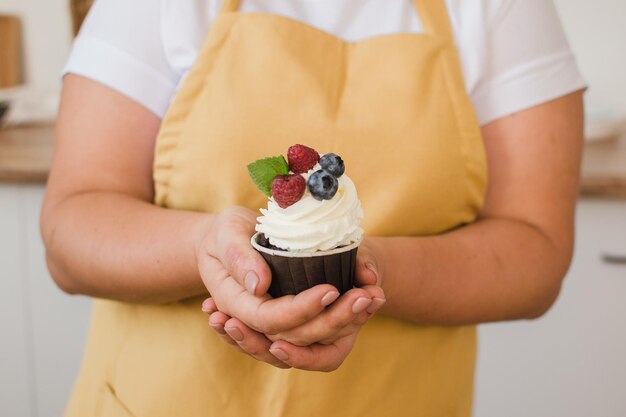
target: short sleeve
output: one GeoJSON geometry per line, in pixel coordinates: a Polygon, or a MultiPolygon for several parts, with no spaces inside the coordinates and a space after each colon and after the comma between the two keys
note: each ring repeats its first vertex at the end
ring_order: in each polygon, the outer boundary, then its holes
{"type": "Polygon", "coordinates": [[[64,74],[73,73],[92,79],[118,91],[141,104],[160,117],[164,115],[176,90],[178,79],[176,74],[170,67],[163,50],[161,35],[161,2],[157,0],[96,0],[85,21],[81,30],[74,43],[64,74]]]}
{"type": "Polygon", "coordinates": [[[471,95],[480,123],[483,124],[584,88],[585,84],[563,31],[553,0],[502,0],[486,24],[487,28],[483,71],[471,95]]]}

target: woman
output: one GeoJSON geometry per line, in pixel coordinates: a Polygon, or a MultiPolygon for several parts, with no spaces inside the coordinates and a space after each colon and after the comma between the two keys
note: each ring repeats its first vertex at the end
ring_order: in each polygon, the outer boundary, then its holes
{"type": "Polygon", "coordinates": [[[97,296],[84,365],[66,415],[164,416],[183,415],[468,416],[471,412],[476,322],[538,318],[553,304],[570,261],[582,131],[582,83],[550,2],[537,0],[467,1],[420,0],[316,2],[300,1],[137,1],[98,1],[75,45],[64,82],[55,159],[41,219],[50,272],[64,291],[97,296]],[[359,286],[339,298],[333,288],[323,284],[296,296],[272,300],[265,294],[271,279],[268,267],[249,245],[257,210],[265,202],[246,177],[244,164],[269,154],[280,154],[295,142],[344,156],[366,212],[363,226],[367,235],[360,248],[356,272],[359,286]],[[199,310],[201,304],[215,333],[209,332],[199,310]]]}

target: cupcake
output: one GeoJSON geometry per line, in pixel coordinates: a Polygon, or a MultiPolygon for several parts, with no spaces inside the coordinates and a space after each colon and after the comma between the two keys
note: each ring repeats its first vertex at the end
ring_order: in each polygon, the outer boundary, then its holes
{"type": "Polygon", "coordinates": [[[327,283],[336,287],[342,294],[353,287],[356,255],[363,233],[360,224],[363,214],[354,183],[345,173],[345,166],[341,157],[333,153],[321,155],[312,148],[298,144],[289,148],[286,160],[282,155],[258,160],[248,165],[248,171],[253,181],[269,198],[267,208],[260,210],[262,216],[257,218],[256,234],[251,239],[252,246],[260,252],[270,267],[273,279],[268,293],[274,297],[298,293],[319,284],[327,283]]]}

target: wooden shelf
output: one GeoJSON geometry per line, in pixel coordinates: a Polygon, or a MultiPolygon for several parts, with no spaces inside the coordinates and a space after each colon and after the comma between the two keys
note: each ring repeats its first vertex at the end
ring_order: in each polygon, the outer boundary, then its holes
{"type": "Polygon", "coordinates": [[[52,161],[54,138],[54,125],[33,125],[14,128],[0,129],[0,182],[42,183],[46,181],[52,161]]]}
{"type": "MultiPolygon", "coordinates": [[[[0,182],[42,183],[46,181],[51,165],[53,152],[54,134],[54,125],[34,125],[12,128],[0,129],[0,182]]],[[[626,199],[626,137],[622,139],[604,143],[590,143],[585,146],[582,168],[581,186],[580,191],[582,196],[626,199]]]]}
{"type": "Polygon", "coordinates": [[[626,137],[622,136],[621,139],[611,141],[585,144],[583,157],[581,183],[581,195],[586,196],[614,198],[626,199],[626,137]]]}

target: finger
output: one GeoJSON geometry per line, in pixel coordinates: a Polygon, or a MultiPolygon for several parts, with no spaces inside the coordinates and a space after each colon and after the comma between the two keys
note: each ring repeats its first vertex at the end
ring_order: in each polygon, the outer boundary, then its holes
{"type": "Polygon", "coordinates": [[[230,318],[230,317],[220,312],[214,312],[209,318],[209,324],[212,329],[219,335],[221,339],[230,345],[238,351],[243,352],[235,340],[230,337],[227,333],[224,328],[225,324],[230,318]]]}
{"type": "Polygon", "coordinates": [[[221,312],[217,311],[209,315],[208,322],[211,328],[221,335],[226,335],[224,328],[225,324],[230,318],[229,316],[221,312]]]}
{"type": "Polygon", "coordinates": [[[218,310],[217,306],[212,298],[208,298],[203,301],[201,309],[203,313],[210,315],[218,310]]]}
{"type": "Polygon", "coordinates": [[[299,326],[309,321],[320,314],[324,309],[338,298],[340,294],[332,285],[326,284],[321,284],[295,295],[286,296],[275,299],[269,299],[262,301],[258,307],[247,312],[251,316],[251,322],[256,329],[266,334],[276,334],[299,326]]]}
{"type": "Polygon", "coordinates": [[[367,294],[371,297],[373,301],[371,305],[367,308],[366,312],[373,314],[382,308],[386,302],[386,297],[384,292],[382,288],[377,285],[363,285],[360,289],[367,292],[367,294]]]}
{"type": "Polygon", "coordinates": [[[312,371],[330,372],[339,368],[351,350],[356,338],[356,332],[329,345],[314,344],[306,347],[295,346],[285,341],[278,341],[273,343],[270,348],[270,352],[280,360],[285,363],[295,368],[312,371]]]}
{"type": "Polygon", "coordinates": [[[224,329],[229,336],[236,342],[242,351],[260,361],[266,362],[274,366],[284,369],[290,368],[290,366],[281,361],[268,351],[272,343],[263,335],[251,329],[238,319],[232,318],[225,323],[224,329]]]}
{"type": "Polygon", "coordinates": [[[264,295],[269,288],[271,280],[271,272],[263,257],[252,247],[250,240],[255,231],[256,216],[252,211],[240,208],[234,208],[221,213],[217,220],[222,224],[218,226],[215,243],[215,247],[211,254],[217,257],[229,272],[251,295],[264,295]]]}
{"type": "Polygon", "coordinates": [[[359,331],[363,324],[372,317],[372,314],[364,313],[367,317],[362,324],[352,324],[343,328],[338,333],[333,335],[329,338],[320,340],[312,344],[313,345],[317,344],[322,345],[331,345],[342,339],[351,335],[359,331]]]}
{"type": "Polygon", "coordinates": [[[327,306],[338,298],[339,294],[333,286],[326,284],[321,284],[296,295],[291,295],[273,299],[269,296],[257,297],[251,295],[246,291],[231,277],[227,277],[209,289],[217,303],[218,308],[232,317],[236,317],[254,330],[266,334],[275,334],[299,326],[315,317],[327,306]]]}
{"type": "MultiPolygon", "coordinates": [[[[371,299],[367,290],[355,288],[349,291],[321,313],[301,326],[279,334],[271,339],[276,340],[282,339],[298,346],[305,346],[322,341],[326,343],[336,340],[354,332],[354,326],[362,326],[384,302],[384,298],[371,299]]],[[[380,295],[384,293],[373,290],[374,295],[380,295]]]]}
{"type": "MultiPolygon", "coordinates": [[[[227,303],[228,297],[237,297],[241,294],[246,292],[245,288],[243,287],[231,276],[218,259],[208,255],[199,258],[198,263],[200,274],[203,281],[210,294],[213,301],[217,309],[229,315],[233,315],[229,309],[227,303]]],[[[255,299],[257,304],[261,302],[261,298],[250,295],[250,299],[255,299]]],[[[210,302],[205,301],[207,308],[212,308],[210,302]]],[[[270,295],[265,295],[262,299],[268,299],[270,295]]]]}
{"type": "Polygon", "coordinates": [[[381,285],[381,280],[378,266],[378,262],[371,250],[370,250],[364,245],[357,253],[355,270],[354,274],[357,286],[370,285],[381,285]]]}
{"type": "Polygon", "coordinates": [[[335,334],[317,341],[319,344],[330,344],[350,334],[359,330],[361,326],[365,325],[373,316],[377,312],[383,307],[387,300],[383,298],[373,298],[372,302],[366,311],[356,316],[352,323],[339,331],[335,334]]]}
{"type": "Polygon", "coordinates": [[[198,259],[198,269],[202,280],[209,293],[218,307],[218,309],[220,308],[219,301],[214,298],[216,288],[229,277],[228,271],[224,268],[218,259],[208,255],[201,255],[198,259]]]}

